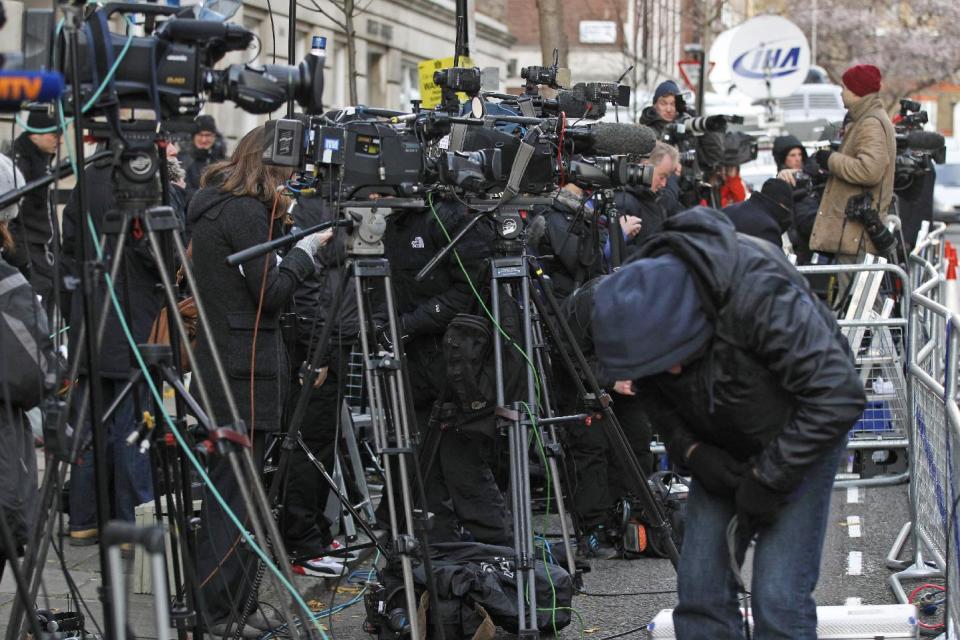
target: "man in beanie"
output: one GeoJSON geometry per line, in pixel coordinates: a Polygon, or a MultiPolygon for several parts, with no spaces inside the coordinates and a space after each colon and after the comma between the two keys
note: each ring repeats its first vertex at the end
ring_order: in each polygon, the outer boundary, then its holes
{"type": "MultiPolygon", "coordinates": [[[[43,301],[49,314],[54,304],[54,257],[57,253],[58,227],[50,207],[49,188],[40,188],[25,196],[22,202],[20,216],[11,222],[10,230],[14,237],[19,253],[16,260],[19,265],[23,265],[22,271],[43,301]]],[[[59,147],[60,137],[55,120],[45,106],[36,106],[30,110],[27,119],[28,129],[19,135],[13,145],[13,158],[25,181],[32,181],[46,175],[59,147]],[[31,131],[43,131],[38,134],[31,131]]]]}
{"type": "Polygon", "coordinates": [[[859,262],[864,253],[878,253],[861,223],[844,216],[851,197],[871,194],[873,208],[879,211],[880,220],[884,221],[892,199],[896,152],[896,139],[895,130],[878,94],[881,87],[881,75],[877,67],[870,65],[856,65],[847,70],[842,77],[843,84],[842,99],[848,110],[849,122],[845,127],[838,151],[826,149],[817,152],[816,159],[820,169],[830,172],[810,239],[811,250],[836,256],[838,262],[859,262]]]}
{"type": "MultiPolygon", "coordinates": [[[[653,103],[642,111],[639,123],[654,129],[661,139],[668,130],[668,126],[674,123],[687,123],[695,114],[687,107],[678,84],[671,79],[659,84],[654,91],[653,103]]],[[[718,117],[707,119],[708,130],[699,135],[694,136],[694,148],[699,167],[709,174],[722,168],[725,152],[723,131],[726,127],[725,119],[718,117]]],[[[680,211],[680,201],[691,205],[699,199],[691,182],[682,183],[676,178],[671,178],[670,190],[680,192],[680,199],[665,206],[668,216],[680,211]]],[[[670,138],[671,144],[677,145],[676,136],[670,138]]]]}
{"type": "Polygon", "coordinates": [[[223,142],[217,129],[215,119],[209,115],[199,115],[195,121],[195,127],[190,146],[184,149],[180,154],[179,159],[186,173],[186,194],[188,203],[200,188],[200,182],[203,174],[210,164],[223,160],[226,154],[223,142]]]}
{"type": "Polygon", "coordinates": [[[599,283],[594,296],[591,332],[599,364],[610,378],[632,380],[654,423],[667,434],[670,460],[689,469],[693,479],[687,505],[685,530],[678,570],[678,604],[673,614],[677,640],[711,640],[742,637],[742,623],[728,543],[728,526],[733,526],[736,565],[742,564],[749,540],[756,537],[751,586],[752,614],[757,639],[816,640],[815,592],[833,482],[849,430],[862,413],[866,398],[848,346],[831,311],[814,296],[805,280],[775,246],[737,233],[728,219],[716,210],[698,207],[668,218],[662,231],[641,247],[639,258],[599,283]]]}
{"type": "Polygon", "coordinates": [[[793,196],[792,189],[788,183],[782,180],[774,178],[766,181],[759,192],[754,192],[748,200],[727,207],[722,210],[731,221],[738,232],[768,241],[782,249],[782,235],[791,227],[793,220],[793,196]]]}

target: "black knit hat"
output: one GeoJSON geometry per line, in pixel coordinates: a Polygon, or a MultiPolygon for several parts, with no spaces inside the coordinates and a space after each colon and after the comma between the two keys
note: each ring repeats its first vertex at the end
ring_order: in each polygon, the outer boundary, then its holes
{"type": "Polygon", "coordinates": [[[28,113],[27,124],[30,129],[48,129],[57,127],[57,123],[55,119],[50,113],[48,108],[43,105],[33,105],[28,107],[28,113]]]}
{"type": "Polygon", "coordinates": [[[195,126],[194,133],[207,132],[218,133],[215,120],[211,115],[200,115],[195,120],[195,126]]]}

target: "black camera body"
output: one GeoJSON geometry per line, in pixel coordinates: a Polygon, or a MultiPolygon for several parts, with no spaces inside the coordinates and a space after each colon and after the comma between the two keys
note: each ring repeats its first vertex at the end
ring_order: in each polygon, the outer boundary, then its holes
{"type": "MultiPolygon", "coordinates": [[[[229,51],[245,50],[253,41],[254,34],[240,25],[177,16],[178,8],[165,5],[112,3],[87,15],[85,28],[77,32],[79,76],[75,77],[64,34],[57,48],[61,53],[54,67],[63,70],[67,85],[80,84],[82,100],[85,105],[103,85],[98,101],[90,107],[87,115],[109,115],[117,108],[153,110],[156,119],[167,124],[171,121],[191,122],[202,107],[204,99],[214,102],[233,101],[243,110],[252,113],[270,113],[293,98],[309,113],[320,112],[323,86],[323,57],[311,51],[298,66],[269,65],[259,68],[235,64],[219,70],[212,67],[229,51]],[[111,32],[108,26],[111,16],[120,15],[132,20],[132,15],[147,15],[146,25],[159,25],[151,35],[130,37],[111,32]],[[120,61],[110,81],[103,83],[116,60],[120,61]]],[[[64,109],[71,114],[77,109],[70,101],[73,92],[68,91],[64,109]]]]}
{"type": "Polygon", "coordinates": [[[883,254],[887,254],[893,250],[896,244],[896,238],[886,227],[881,220],[879,209],[874,206],[872,193],[866,192],[848,198],[844,213],[847,220],[861,223],[877,250],[883,254]]]}

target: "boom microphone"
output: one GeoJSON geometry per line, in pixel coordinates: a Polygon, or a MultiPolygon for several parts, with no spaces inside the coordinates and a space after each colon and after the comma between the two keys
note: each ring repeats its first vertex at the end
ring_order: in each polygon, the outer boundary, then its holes
{"type": "Polygon", "coordinates": [[[64,78],[60,73],[52,72],[20,71],[0,71],[0,112],[7,113],[20,111],[24,102],[37,102],[46,103],[51,102],[61,97],[64,91],[64,78]]]}
{"type": "Polygon", "coordinates": [[[600,155],[636,155],[645,156],[652,152],[657,140],[656,134],[647,126],[628,123],[615,123],[601,122],[589,127],[568,128],[564,135],[571,137],[577,145],[576,152],[581,153],[600,155]]]}

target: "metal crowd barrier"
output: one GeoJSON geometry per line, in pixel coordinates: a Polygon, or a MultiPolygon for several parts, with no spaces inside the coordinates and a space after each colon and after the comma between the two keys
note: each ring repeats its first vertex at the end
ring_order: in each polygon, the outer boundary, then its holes
{"type": "MultiPolygon", "coordinates": [[[[837,320],[854,354],[857,368],[866,391],[868,403],[863,415],[849,434],[848,450],[902,450],[905,456],[909,446],[910,418],[908,381],[905,374],[908,355],[907,329],[911,295],[911,278],[899,265],[878,262],[859,264],[803,265],[797,269],[804,275],[844,275],[850,278],[851,302],[837,320]],[[893,298],[889,293],[896,293],[898,301],[893,298]]],[[[838,479],[834,486],[839,488],[857,486],[862,487],[895,485],[907,482],[910,477],[908,469],[900,473],[868,478],[838,479]]]]}
{"type": "Polygon", "coordinates": [[[960,570],[957,554],[960,544],[956,510],[960,497],[960,479],[953,473],[958,463],[956,449],[960,441],[960,409],[957,404],[958,338],[960,318],[944,305],[943,246],[942,238],[947,226],[938,223],[930,233],[923,231],[910,258],[910,274],[912,289],[908,319],[908,353],[907,384],[910,410],[910,484],[909,488],[910,518],[898,535],[887,559],[888,567],[899,571],[890,577],[890,586],[900,603],[915,601],[915,590],[908,594],[907,589],[914,586],[942,596],[931,600],[934,609],[945,605],[943,625],[926,626],[927,631],[946,631],[945,637],[953,637],[953,631],[960,628],[960,589],[949,588],[944,595],[941,583],[945,578],[948,585],[956,585],[960,570]],[[912,555],[905,561],[899,559],[903,550],[912,539],[912,555]],[[906,585],[907,580],[918,584],[906,585]]]}

